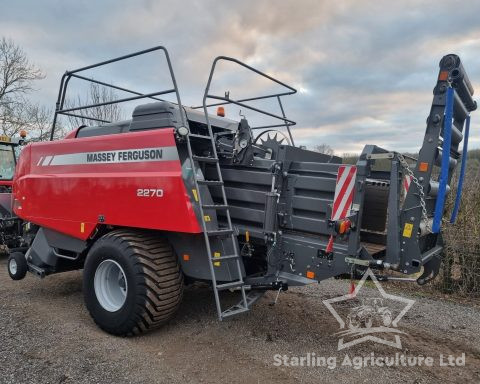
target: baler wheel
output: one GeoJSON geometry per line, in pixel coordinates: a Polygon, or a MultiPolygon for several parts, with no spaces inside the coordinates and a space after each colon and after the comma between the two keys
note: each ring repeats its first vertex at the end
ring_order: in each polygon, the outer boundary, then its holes
{"type": "Polygon", "coordinates": [[[27,262],[24,254],[20,252],[14,252],[9,256],[7,264],[9,276],[14,280],[20,280],[25,277],[28,270],[27,262]]]}
{"type": "Polygon", "coordinates": [[[84,298],[87,308],[96,324],[106,332],[116,335],[126,336],[147,331],[160,326],[172,318],[178,309],[183,295],[184,278],[177,259],[173,249],[166,239],[155,233],[134,230],[120,229],[108,233],[96,241],[89,252],[85,263],[83,276],[84,298]]]}

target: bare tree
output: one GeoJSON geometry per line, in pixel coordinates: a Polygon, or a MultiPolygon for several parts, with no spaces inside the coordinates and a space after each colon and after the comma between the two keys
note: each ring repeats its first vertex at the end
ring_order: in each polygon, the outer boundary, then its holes
{"type": "MultiPolygon", "coordinates": [[[[29,140],[45,140],[49,132],[52,113],[49,109],[30,102],[27,97],[30,93],[34,91],[33,85],[34,81],[45,78],[43,72],[30,62],[22,48],[17,45],[11,40],[3,37],[0,41],[0,130],[2,134],[12,137],[19,134],[20,131],[24,129],[29,133],[29,140]]],[[[57,131],[61,134],[63,130],[57,131]]]]}
{"type": "MultiPolygon", "coordinates": [[[[1,133],[10,137],[18,136],[21,130],[27,130],[27,141],[41,141],[48,140],[50,136],[51,126],[53,114],[53,110],[37,104],[32,104],[26,101],[13,110],[9,108],[4,108],[0,114],[0,119],[1,133]]],[[[60,138],[64,136],[66,132],[65,128],[61,124],[57,124],[55,134],[55,138],[60,138]]]]}
{"type": "Polygon", "coordinates": [[[0,74],[1,78],[0,91],[0,104],[15,102],[18,96],[24,95],[33,90],[32,85],[33,81],[44,78],[43,73],[34,65],[30,63],[24,51],[11,40],[3,37],[0,41],[0,74]]]}
{"type": "Polygon", "coordinates": [[[36,119],[43,116],[34,116],[41,110],[29,103],[26,97],[29,93],[33,91],[33,81],[44,78],[44,74],[33,64],[28,59],[22,48],[15,44],[12,40],[2,37],[0,41],[0,129],[1,133],[9,136],[13,136],[26,127],[32,119],[32,115],[36,119]]]}
{"type": "MultiPolygon", "coordinates": [[[[123,111],[120,105],[113,103],[114,104],[109,104],[97,106],[86,109],[80,109],[72,112],[73,114],[86,116],[100,120],[98,121],[92,120],[80,117],[71,116],[67,116],[69,128],[73,129],[83,125],[101,124],[102,121],[109,122],[121,121],[124,117],[123,111]]],[[[91,83],[88,93],[84,99],[79,95],[74,99],[66,99],[65,108],[72,108],[103,103],[107,103],[118,99],[117,95],[112,89],[95,83],[91,83]]]]}
{"type": "Polygon", "coordinates": [[[329,156],[333,156],[334,154],[334,150],[327,144],[323,143],[318,145],[317,145],[314,147],[314,151],[324,154],[328,155],[329,156]]]}
{"type": "Polygon", "coordinates": [[[343,153],[342,158],[342,162],[345,164],[356,164],[359,158],[359,154],[353,153],[343,153]]]}
{"type": "MultiPolygon", "coordinates": [[[[11,137],[17,135],[24,129],[28,131],[28,140],[33,141],[47,140],[50,134],[53,110],[37,104],[31,103],[26,97],[35,90],[33,86],[35,81],[45,77],[41,70],[29,61],[25,52],[11,40],[3,37],[0,41],[0,133],[11,137]]],[[[87,96],[84,100],[79,96],[74,100],[67,101],[66,108],[71,107],[103,103],[115,100],[117,97],[113,90],[92,83],[87,96]]],[[[122,119],[122,110],[118,104],[109,104],[73,112],[76,114],[89,116],[103,121],[117,121],[122,119]]],[[[55,138],[62,138],[68,128],[72,129],[85,124],[92,124],[92,120],[85,119],[68,116],[67,125],[58,120],[55,131],[55,138]]]]}
{"type": "MultiPolygon", "coordinates": [[[[53,110],[39,105],[31,105],[28,114],[29,118],[27,123],[23,128],[27,130],[28,134],[27,140],[32,141],[45,141],[50,139],[50,135],[52,124],[53,110]]],[[[56,139],[64,137],[66,132],[65,128],[61,124],[57,124],[54,137],[56,139]]]]}

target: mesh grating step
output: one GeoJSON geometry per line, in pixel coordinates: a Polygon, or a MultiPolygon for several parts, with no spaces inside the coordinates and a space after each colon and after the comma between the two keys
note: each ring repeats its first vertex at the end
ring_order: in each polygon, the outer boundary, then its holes
{"type": "Polygon", "coordinates": [[[226,236],[234,233],[232,229],[218,229],[220,230],[215,230],[207,231],[207,234],[210,236],[226,236]]]}
{"type": "Polygon", "coordinates": [[[210,136],[206,135],[194,134],[190,133],[189,136],[191,138],[206,139],[210,140],[211,138],[210,136]]]}
{"type": "Polygon", "coordinates": [[[227,311],[222,312],[222,318],[225,318],[249,311],[249,308],[241,307],[239,308],[231,309],[225,310],[227,311]]]}
{"type": "Polygon", "coordinates": [[[192,156],[192,159],[196,161],[208,163],[214,163],[218,162],[218,159],[216,158],[205,156],[194,156],[196,155],[192,156]]]}
{"type": "Polygon", "coordinates": [[[223,185],[223,182],[218,180],[197,180],[197,183],[201,185],[216,185],[220,186],[223,185]]]}
{"type": "Polygon", "coordinates": [[[229,260],[239,258],[239,256],[235,254],[231,254],[233,255],[228,255],[216,257],[212,257],[211,260],[216,261],[229,260]]]}
{"type": "Polygon", "coordinates": [[[228,205],[220,204],[214,204],[212,205],[203,205],[201,206],[205,209],[226,209],[230,207],[228,205]]]}

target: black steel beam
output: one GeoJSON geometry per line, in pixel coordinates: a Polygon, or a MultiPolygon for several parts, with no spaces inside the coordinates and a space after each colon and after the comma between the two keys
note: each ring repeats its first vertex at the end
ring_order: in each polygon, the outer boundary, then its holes
{"type": "Polygon", "coordinates": [[[139,96],[133,96],[128,98],[118,99],[110,101],[82,106],[72,108],[64,109],[57,111],[59,113],[68,112],[85,109],[97,107],[114,104],[130,101],[131,101],[158,95],[171,93],[175,92],[175,89],[170,89],[168,90],[159,92],[155,92],[147,94],[143,94],[139,96]]]}

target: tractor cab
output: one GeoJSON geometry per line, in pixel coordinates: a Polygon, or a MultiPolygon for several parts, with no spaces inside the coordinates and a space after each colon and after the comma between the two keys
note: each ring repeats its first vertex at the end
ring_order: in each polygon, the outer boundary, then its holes
{"type": "Polygon", "coordinates": [[[24,237],[24,224],[22,220],[17,217],[13,211],[12,188],[16,165],[21,146],[25,144],[26,132],[22,130],[19,138],[11,138],[6,135],[0,135],[0,229],[1,233],[0,242],[0,254],[4,254],[16,249],[20,249],[25,246],[27,242],[24,237]]]}
{"type": "Polygon", "coordinates": [[[23,142],[23,138],[21,139],[13,139],[3,134],[0,138],[0,192],[11,192],[11,187],[15,170],[17,154],[17,149],[19,145],[23,142]]]}

